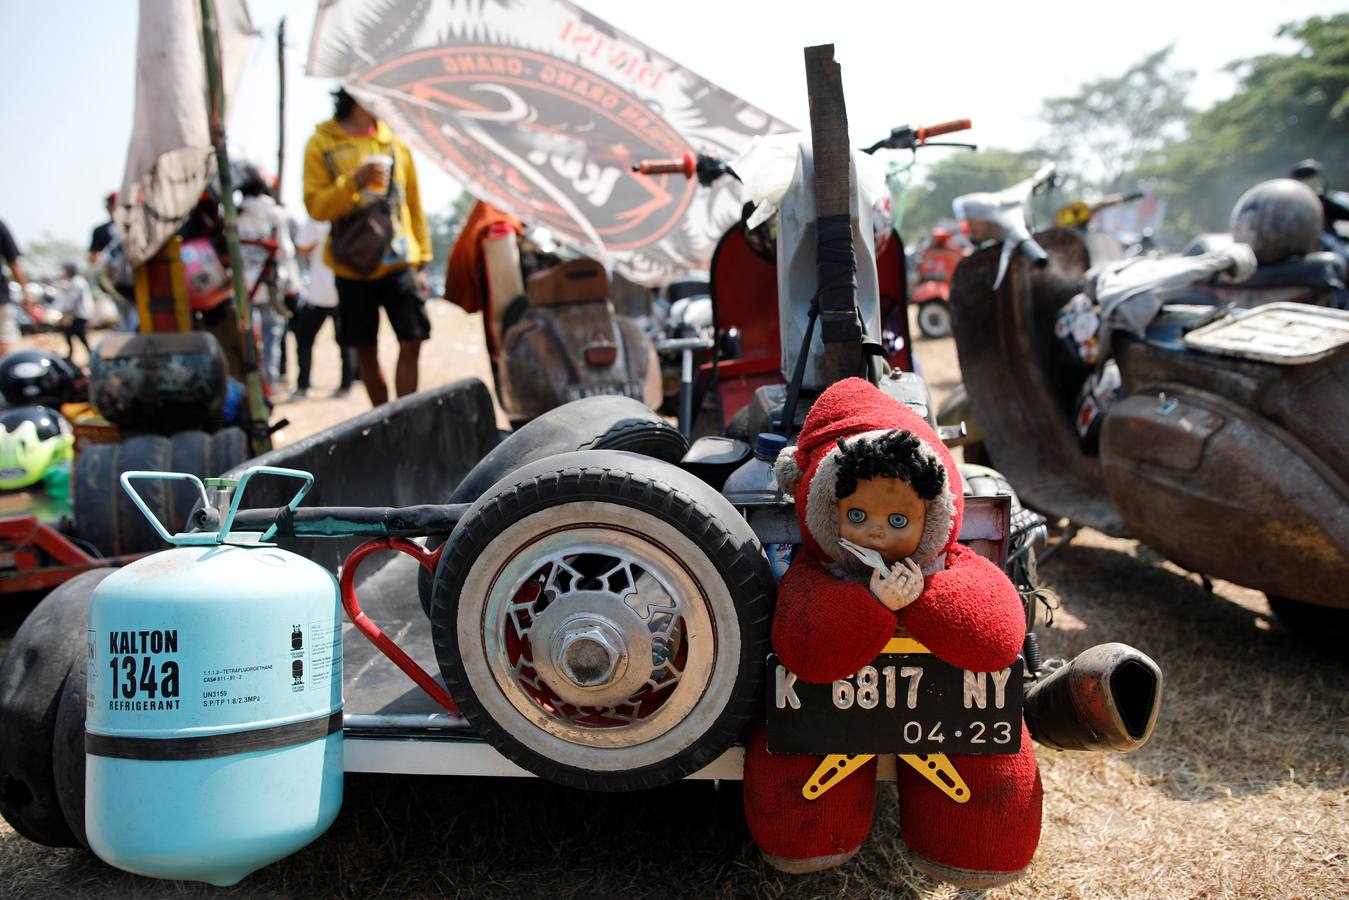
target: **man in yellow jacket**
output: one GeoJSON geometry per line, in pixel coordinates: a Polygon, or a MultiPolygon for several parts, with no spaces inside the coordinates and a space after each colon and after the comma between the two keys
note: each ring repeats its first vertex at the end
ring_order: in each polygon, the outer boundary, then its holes
{"type": "Polygon", "coordinates": [[[407,146],[349,94],[340,88],[335,93],[334,118],[318,125],[306,148],[304,167],[304,201],[311,218],[334,223],[334,234],[341,230],[343,221],[360,222],[371,204],[387,201],[389,216],[372,220],[389,227],[383,254],[371,267],[334,254],[333,234],[327,240],[323,257],[335,273],[338,298],[338,342],[356,350],[360,376],[374,407],[388,400],[388,388],[378,362],[377,341],[380,307],[384,309],[400,343],[394,381],[398,397],[417,390],[420,345],[430,336],[430,323],[423,306],[428,286],[422,270],[432,257],[429,230],[421,204],[414,162],[407,146]]]}

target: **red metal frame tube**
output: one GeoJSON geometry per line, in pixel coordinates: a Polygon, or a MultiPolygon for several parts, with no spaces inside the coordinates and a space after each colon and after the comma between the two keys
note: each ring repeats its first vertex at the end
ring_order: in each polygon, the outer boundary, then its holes
{"type": "Polygon", "coordinates": [[[352,623],[389,659],[439,704],[454,715],[460,714],[458,706],[443,686],[415,662],[364,613],[357,600],[354,586],[355,576],[360,563],[369,555],[392,550],[412,556],[424,567],[433,573],[443,548],[431,551],[412,541],[400,538],[382,538],[369,541],[355,548],[346,558],[341,569],[339,583],[342,605],[352,623]]]}

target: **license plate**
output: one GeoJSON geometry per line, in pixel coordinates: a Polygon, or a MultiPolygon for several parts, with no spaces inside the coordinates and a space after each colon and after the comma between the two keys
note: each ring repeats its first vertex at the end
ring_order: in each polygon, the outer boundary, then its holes
{"type": "Polygon", "coordinates": [[[823,686],[798,681],[773,654],[768,659],[768,750],[773,753],[812,754],[1012,754],[1020,750],[1023,664],[1019,658],[1010,668],[994,673],[969,672],[950,665],[929,654],[882,654],[852,676],[823,686]]]}

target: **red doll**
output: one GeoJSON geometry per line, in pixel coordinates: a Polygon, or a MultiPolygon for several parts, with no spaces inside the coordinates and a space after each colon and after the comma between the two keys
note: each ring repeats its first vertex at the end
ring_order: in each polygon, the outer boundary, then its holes
{"type": "MultiPolygon", "coordinates": [[[[794,493],[803,544],[780,582],[771,638],[781,662],[804,682],[827,683],[849,676],[878,656],[900,626],[946,663],[972,671],[997,672],[1013,664],[1021,648],[1025,629],[1024,609],[1014,587],[999,568],[956,542],[963,509],[962,489],[954,460],[923,419],[864,380],[853,378],[831,385],[813,405],[795,446],[782,450],[775,469],[782,489],[794,493]],[[871,571],[839,543],[843,539],[879,552],[891,569],[887,578],[871,571]]],[[[912,852],[916,866],[933,877],[962,887],[987,888],[1018,878],[1032,859],[1040,834],[1042,789],[1030,738],[1023,725],[1020,752],[1010,755],[957,755],[949,758],[971,792],[969,802],[957,803],[911,767],[899,764],[897,779],[901,836],[912,852]]],[[[820,756],[768,754],[762,723],[748,734],[744,776],[745,806],[750,830],[768,862],[783,871],[806,874],[840,864],[853,857],[870,830],[874,810],[876,767],[874,760],[814,800],[803,799],[802,788],[820,762],[820,756]]]]}

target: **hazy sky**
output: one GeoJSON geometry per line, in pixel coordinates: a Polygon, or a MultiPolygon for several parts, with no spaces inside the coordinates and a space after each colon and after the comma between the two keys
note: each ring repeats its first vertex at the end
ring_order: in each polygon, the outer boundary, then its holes
{"type": "MultiPolygon", "coordinates": [[[[616,0],[582,0],[581,6],[676,61],[798,127],[808,126],[802,48],[808,44],[836,43],[854,142],[872,143],[896,125],[968,117],[975,121],[967,140],[1016,149],[1027,147],[1044,133],[1037,116],[1041,98],[1073,92],[1085,79],[1119,72],[1151,51],[1175,41],[1174,63],[1199,71],[1191,102],[1202,106],[1231,92],[1234,79],[1220,70],[1228,61],[1282,48],[1272,34],[1281,23],[1345,10],[1346,0],[1282,0],[1278,3],[1135,0],[1108,4],[1061,0],[946,3],[776,0],[686,0],[665,4],[616,0]]],[[[1,60],[9,138],[0,144],[0,213],[22,246],[48,235],[83,243],[102,216],[101,197],[120,184],[132,119],[137,3],[133,0],[0,0],[5,47],[1,60]]],[[[275,25],[286,15],[288,36],[287,153],[282,199],[299,215],[301,153],[314,124],[330,115],[329,83],[303,76],[315,0],[248,0],[254,23],[263,31],[230,114],[231,142],[274,167],[277,136],[275,25]]],[[[451,203],[460,187],[425,159],[418,159],[424,202],[433,211],[451,203]]]]}

